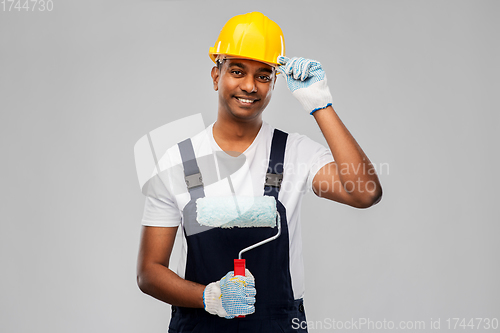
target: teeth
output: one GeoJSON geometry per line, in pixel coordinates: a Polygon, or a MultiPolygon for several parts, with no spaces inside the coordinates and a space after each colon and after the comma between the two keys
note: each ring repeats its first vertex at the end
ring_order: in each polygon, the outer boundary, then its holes
{"type": "Polygon", "coordinates": [[[252,103],[255,101],[246,99],[239,98],[238,97],[239,100],[245,103],[252,103]]]}

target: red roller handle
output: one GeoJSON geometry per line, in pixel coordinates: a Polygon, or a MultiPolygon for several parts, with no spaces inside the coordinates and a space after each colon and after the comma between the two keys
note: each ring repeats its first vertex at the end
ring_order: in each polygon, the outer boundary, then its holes
{"type": "Polygon", "coordinates": [[[234,275],[237,276],[237,275],[241,276],[245,276],[245,259],[234,259],[234,275]]]}
{"type": "MultiPolygon", "coordinates": [[[[241,276],[245,276],[245,259],[234,259],[234,276],[238,276],[237,275],[241,276]]],[[[237,318],[244,318],[245,316],[243,315],[241,316],[237,316],[237,318]]]]}

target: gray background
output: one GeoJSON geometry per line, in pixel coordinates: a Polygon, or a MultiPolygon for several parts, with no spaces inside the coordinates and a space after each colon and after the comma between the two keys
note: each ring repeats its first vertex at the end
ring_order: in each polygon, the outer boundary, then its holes
{"type": "MultiPolygon", "coordinates": [[[[0,239],[0,332],[166,332],[170,307],[140,292],[135,283],[135,269],[144,198],[139,189],[132,150],[136,140],[154,128],[194,113],[202,113],[206,124],[215,121],[217,100],[209,74],[212,64],[207,54],[224,23],[232,16],[258,9],[280,25],[286,37],[287,55],[307,57],[321,61],[327,73],[337,112],[375,165],[389,164],[380,176],[384,191],[383,201],[369,210],[359,210],[307,195],[303,204],[302,217],[306,278],[306,310],[309,320],[365,318],[375,321],[426,321],[456,317],[500,317],[498,195],[498,116],[500,1],[155,1],[54,1],[53,12],[0,12],[1,178],[2,189],[0,239]]],[[[286,131],[303,133],[320,142],[325,142],[313,118],[303,111],[280,78],[264,120],[286,131]]]]}

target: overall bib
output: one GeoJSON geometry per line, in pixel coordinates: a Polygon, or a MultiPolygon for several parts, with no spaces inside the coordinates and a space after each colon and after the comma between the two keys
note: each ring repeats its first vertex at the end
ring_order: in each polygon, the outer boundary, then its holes
{"type": "MultiPolygon", "coordinates": [[[[172,306],[172,317],[169,328],[170,333],[187,332],[252,332],[308,332],[304,329],[297,329],[300,323],[305,321],[305,314],[302,300],[294,300],[289,265],[289,238],[285,207],[278,199],[283,170],[285,148],[288,134],[276,129],[273,136],[264,192],[264,195],[275,197],[281,225],[281,234],[277,239],[244,253],[245,264],[255,278],[256,296],[255,313],[242,318],[227,319],[210,314],[203,309],[188,308],[172,306]]],[[[183,210],[183,227],[188,247],[186,264],[185,279],[205,285],[219,280],[228,272],[233,270],[233,261],[237,258],[240,250],[277,234],[277,227],[233,228],[229,229],[204,227],[199,225],[196,219],[196,200],[205,196],[199,170],[190,138],[178,144],[183,162],[184,171],[191,199],[183,210]]]]}

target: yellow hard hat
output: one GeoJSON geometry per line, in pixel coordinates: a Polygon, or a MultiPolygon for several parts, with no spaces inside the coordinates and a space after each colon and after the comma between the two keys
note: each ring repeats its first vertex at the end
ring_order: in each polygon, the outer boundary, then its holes
{"type": "Polygon", "coordinates": [[[273,65],[279,65],[277,61],[278,56],[285,56],[285,43],[283,34],[281,28],[274,22],[260,12],[254,12],[236,16],[232,18],[224,25],[214,46],[209,48],[209,56],[215,63],[217,55],[223,55],[241,58],[246,58],[263,62],[273,65]]]}

